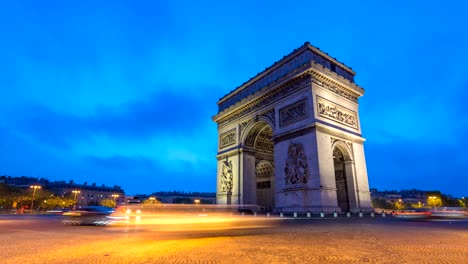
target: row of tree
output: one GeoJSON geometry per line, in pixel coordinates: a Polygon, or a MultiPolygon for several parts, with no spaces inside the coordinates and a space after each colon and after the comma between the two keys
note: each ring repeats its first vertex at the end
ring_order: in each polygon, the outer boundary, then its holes
{"type": "Polygon", "coordinates": [[[420,202],[416,203],[407,203],[400,199],[393,202],[389,202],[384,199],[376,198],[372,199],[372,206],[375,208],[387,209],[400,210],[418,208],[435,208],[443,206],[452,207],[462,207],[467,208],[467,198],[457,199],[451,199],[444,196],[440,197],[436,196],[429,196],[425,204],[420,202]]]}
{"type": "MultiPolygon", "coordinates": [[[[25,189],[14,187],[4,184],[0,184],[0,209],[7,210],[16,210],[19,212],[26,210],[36,210],[43,210],[43,211],[56,209],[71,208],[77,205],[77,202],[72,194],[68,194],[63,196],[59,196],[52,193],[46,189],[39,189],[34,193],[34,189],[25,189]]],[[[98,202],[94,201],[89,203],[88,205],[101,205],[111,207],[115,207],[116,205],[115,201],[111,199],[104,199],[98,202]]]]}

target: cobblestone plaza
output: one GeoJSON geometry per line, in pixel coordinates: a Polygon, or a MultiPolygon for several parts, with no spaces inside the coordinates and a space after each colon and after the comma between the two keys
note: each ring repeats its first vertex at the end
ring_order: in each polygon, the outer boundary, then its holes
{"type": "Polygon", "coordinates": [[[159,232],[149,227],[106,227],[84,226],[64,226],[49,219],[37,219],[21,218],[9,219],[0,217],[0,229],[1,263],[8,264],[25,263],[362,263],[465,263],[468,258],[468,221],[420,222],[399,221],[391,218],[365,218],[313,219],[282,219],[277,227],[257,229],[234,229],[205,232],[159,232]]]}

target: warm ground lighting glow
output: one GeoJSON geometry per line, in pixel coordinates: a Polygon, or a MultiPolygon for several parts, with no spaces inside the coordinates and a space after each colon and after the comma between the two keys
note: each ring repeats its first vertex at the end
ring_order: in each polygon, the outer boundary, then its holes
{"type": "Polygon", "coordinates": [[[108,217],[111,221],[111,225],[143,225],[147,226],[151,225],[154,229],[169,231],[211,230],[272,227],[280,221],[276,218],[271,218],[241,215],[237,212],[236,208],[227,208],[226,206],[206,205],[156,205],[148,204],[146,205],[129,205],[118,207],[114,213],[108,217]]]}

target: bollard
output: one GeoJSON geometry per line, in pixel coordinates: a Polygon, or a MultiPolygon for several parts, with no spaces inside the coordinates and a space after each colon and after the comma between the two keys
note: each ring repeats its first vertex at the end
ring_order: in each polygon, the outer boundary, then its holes
{"type": "Polygon", "coordinates": [[[351,216],[350,212],[347,212],[346,215],[347,217],[351,217],[351,216]]]}
{"type": "Polygon", "coordinates": [[[371,212],[370,216],[373,217],[375,216],[374,212],[371,212]]]}
{"type": "Polygon", "coordinates": [[[297,213],[295,211],[293,214],[294,219],[295,218],[297,217],[297,213]]]}
{"type": "Polygon", "coordinates": [[[267,213],[267,217],[270,217],[270,213],[268,211],[267,213]]]}
{"type": "Polygon", "coordinates": [[[386,217],[386,213],[384,212],[382,212],[382,217],[386,217]]]}
{"type": "Polygon", "coordinates": [[[336,210],[333,214],[334,217],[336,218],[338,216],[336,210]]]}
{"type": "Polygon", "coordinates": [[[307,217],[310,218],[311,217],[311,213],[309,212],[307,212],[307,217]]]}
{"type": "Polygon", "coordinates": [[[283,217],[283,213],[281,211],[280,216],[281,217],[283,217]]]}
{"type": "Polygon", "coordinates": [[[256,211],[255,213],[254,211],[254,217],[258,216],[257,215],[256,211]]]}
{"type": "Polygon", "coordinates": [[[363,213],[361,212],[359,212],[359,217],[363,217],[363,213]]]}
{"type": "Polygon", "coordinates": [[[324,213],[322,211],[320,214],[320,217],[324,217],[324,213]]]}
{"type": "Polygon", "coordinates": [[[244,212],[243,213],[242,211],[241,216],[244,216],[244,212]]]}

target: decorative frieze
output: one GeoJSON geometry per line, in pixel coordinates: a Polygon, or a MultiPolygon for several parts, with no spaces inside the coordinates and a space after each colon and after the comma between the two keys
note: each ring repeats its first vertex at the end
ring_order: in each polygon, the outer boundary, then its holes
{"type": "Polygon", "coordinates": [[[358,130],[357,118],[357,114],[353,111],[340,106],[329,101],[321,97],[317,96],[317,102],[318,114],[323,117],[345,125],[358,130]]]}
{"type": "Polygon", "coordinates": [[[354,92],[350,92],[345,89],[342,85],[339,85],[332,81],[324,77],[321,73],[312,70],[313,82],[330,91],[347,99],[356,103],[358,102],[359,94],[354,92]]]}
{"type": "Polygon", "coordinates": [[[228,193],[228,194],[232,193],[233,183],[233,168],[232,161],[230,161],[226,158],[227,159],[222,162],[222,168],[220,178],[220,188],[222,193],[228,193]]]}
{"type": "Polygon", "coordinates": [[[306,184],[308,180],[309,176],[307,159],[305,154],[303,145],[299,143],[290,143],[288,150],[288,156],[286,160],[285,171],[285,180],[287,185],[296,184],[306,184]]]}
{"type": "Polygon", "coordinates": [[[279,111],[280,119],[280,127],[283,127],[296,122],[305,118],[308,117],[307,104],[305,99],[284,108],[279,111]]]}
{"type": "Polygon", "coordinates": [[[230,130],[225,132],[220,135],[219,144],[219,148],[224,148],[224,147],[232,145],[236,143],[236,128],[234,128],[230,130]]]}

